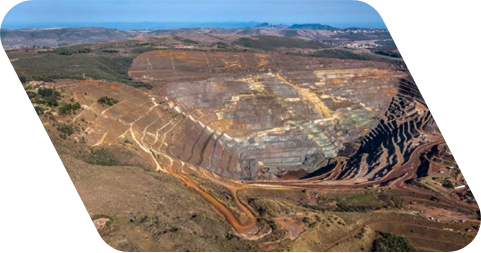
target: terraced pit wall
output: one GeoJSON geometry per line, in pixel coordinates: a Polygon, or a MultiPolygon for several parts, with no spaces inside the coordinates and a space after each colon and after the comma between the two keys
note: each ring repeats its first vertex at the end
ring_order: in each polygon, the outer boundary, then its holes
{"type": "Polygon", "coordinates": [[[329,160],[336,157],[346,144],[359,141],[379,124],[398,91],[399,81],[405,74],[397,72],[393,67],[383,63],[329,59],[272,54],[193,52],[176,51],[156,51],[146,53],[135,59],[129,73],[135,80],[153,84],[156,98],[172,111],[174,117],[168,127],[158,128],[154,121],[146,131],[145,140],[167,133],[153,148],[163,148],[169,156],[207,169],[227,178],[250,180],[302,177],[328,164],[329,160]]]}
{"type": "MultiPolygon", "coordinates": [[[[392,100],[387,111],[377,127],[373,129],[364,137],[360,143],[360,148],[337,171],[330,171],[325,173],[325,177],[338,180],[346,180],[363,179],[371,181],[381,180],[388,174],[405,165],[411,160],[413,152],[420,146],[427,144],[437,139],[441,140],[443,139],[437,126],[431,114],[414,83],[411,80],[401,79],[399,83],[399,92],[392,100]]],[[[412,168],[412,172],[420,168],[412,168]]]]}

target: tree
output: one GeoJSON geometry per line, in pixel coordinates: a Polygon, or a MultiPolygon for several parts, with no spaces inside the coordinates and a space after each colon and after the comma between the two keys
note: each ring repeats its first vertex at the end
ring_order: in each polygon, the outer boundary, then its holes
{"type": "Polygon", "coordinates": [[[118,100],[117,99],[106,96],[99,98],[98,103],[103,104],[101,105],[106,105],[113,106],[113,105],[118,103],[118,100]]]}
{"type": "Polygon", "coordinates": [[[54,107],[58,106],[57,95],[54,93],[53,93],[47,98],[48,99],[44,102],[48,105],[52,107],[54,107]]]}
{"type": "Polygon", "coordinates": [[[54,90],[53,89],[45,88],[39,88],[38,93],[40,95],[43,97],[49,97],[54,94],[54,90]]]}
{"type": "Polygon", "coordinates": [[[375,252],[414,252],[417,250],[416,249],[409,245],[408,241],[404,238],[393,234],[381,232],[378,231],[379,238],[373,241],[372,247],[372,251],[375,252]]]}
{"type": "Polygon", "coordinates": [[[73,104],[72,105],[72,109],[75,111],[80,109],[81,107],[81,105],[77,102],[73,104]]]}
{"type": "Polygon", "coordinates": [[[71,114],[72,108],[70,104],[63,102],[62,101],[58,107],[58,113],[61,115],[69,115],[71,114]]]}

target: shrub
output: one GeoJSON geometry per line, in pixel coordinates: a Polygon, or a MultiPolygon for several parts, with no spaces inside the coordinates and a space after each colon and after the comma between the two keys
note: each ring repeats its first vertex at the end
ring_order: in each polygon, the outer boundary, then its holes
{"type": "Polygon", "coordinates": [[[112,166],[117,165],[119,164],[112,153],[109,151],[105,149],[101,149],[97,150],[91,150],[91,154],[87,157],[86,162],[92,164],[106,166],[112,166]]]}
{"type": "Polygon", "coordinates": [[[77,110],[80,109],[80,104],[77,102],[73,104],[65,103],[66,102],[61,102],[58,108],[58,111],[60,115],[70,115],[77,110]]]}
{"type": "Polygon", "coordinates": [[[69,136],[75,133],[77,130],[74,126],[67,124],[63,123],[57,126],[57,130],[60,132],[60,136],[62,139],[66,139],[69,136]]]}
{"type": "Polygon", "coordinates": [[[98,103],[102,104],[103,105],[113,106],[113,105],[118,103],[118,100],[114,98],[106,96],[102,97],[98,99],[98,103]]]}
{"type": "Polygon", "coordinates": [[[390,233],[378,232],[378,233],[381,237],[373,241],[372,247],[372,251],[375,252],[414,252],[417,250],[416,249],[409,245],[408,241],[404,238],[390,233]]]}
{"type": "Polygon", "coordinates": [[[38,93],[40,95],[43,97],[48,97],[54,94],[55,92],[55,90],[47,88],[39,88],[38,93]]]}

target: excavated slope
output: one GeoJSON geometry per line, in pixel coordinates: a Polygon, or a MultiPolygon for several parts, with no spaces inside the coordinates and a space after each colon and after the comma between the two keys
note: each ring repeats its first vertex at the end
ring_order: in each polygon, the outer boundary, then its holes
{"type": "MultiPolygon", "coordinates": [[[[165,152],[169,156],[184,162],[204,168],[228,178],[250,180],[302,177],[328,164],[330,159],[338,157],[348,144],[362,140],[369,133],[374,131],[397,96],[399,89],[399,80],[406,76],[384,63],[295,56],[274,54],[192,52],[190,51],[150,51],[135,59],[128,74],[136,80],[153,84],[155,99],[137,102],[151,104],[149,115],[145,115],[135,124],[143,124],[142,139],[156,152],[165,152]],[[158,113],[155,100],[169,111],[169,116],[158,113]]],[[[121,104],[117,110],[123,111],[121,104]]]]}

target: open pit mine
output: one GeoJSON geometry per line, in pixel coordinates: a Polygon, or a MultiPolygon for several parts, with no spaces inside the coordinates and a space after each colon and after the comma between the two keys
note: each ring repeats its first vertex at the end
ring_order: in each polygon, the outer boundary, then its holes
{"type": "MultiPolygon", "coordinates": [[[[462,154],[461,159],[471,162],[469,154],[480,150],[481,109],[478,104],[444,105],[448,99],[444,89],[427,76],[405,66],[371,61],[347,60],[274,53],[186,51],[175,50],[159,50],[144,53],[135,58],[127,73],[133,81],[151,85],[151,89],[136,88],[125,84],[95,80],[59,80],[55,84],[68,101],[77,101],[81,107],[79,112],[68,116],[68,121],[82,128],[72,138],[92,150],[117,149],[135,162],[140,160],[143,170],[155,170],[162,173],[144,172],[154,176],[156,185],[180,183],[183,193],[176,194],[179,188],[172,187],[171,200],[159,190],[142,192],[142,201],[156,206],[160,203],[186,203],[187,207],[197,205],[185,193],[193,194],[210,208],[215,207],[214,217],[230,227],[226,241],[232,241],[232,235],[244,243],[256,243],[260,250],[267,250],[289,242],[304,247],[310,235],[316,243],[321,238],[330,238],[312,250],[331,250],[363,233],[405,228],[400,233],[422,246],[425,241],[416,242],[428,227],[438,235],[440,231],[460,240],[467,239],[451,227],[461,230],[462,223],[439,223],[437,219],[459,220],[459,216],[472,220],[473,212],[481,209],[479,203],[464,201],[454,187],[448,193],[440,191],[441,184],[435,178],[446,178],[447,154],[462,154]],[[116,101],[108,105],[100,103],[100,97],[116,101]],[[159,195],[162,200],[152,202],[149,197],[159,195]],[[328,221],[345,215],[346,220],[328,221]],[[409,238],[417,227],[423,230],[409,238]],[[158,180],[160,174],[171,179],[158,180]],[[336,235],[337,228],[344,232],[336,235]]],[[[177,211],[161,206],[156,210],[125,214],[123,226],[140,226],[153,235],[173,233],[164,231],[162,220],[154,213],[169,210],[175,214],[173,220],[178,223],[177,211]]],[[[473,171],[461,171],[452,178],[466,184],[477,185],[473,171]]],[[[200,216],[194,209],[179,208],[190,222],[200,216]]],[[[480,234],[475,225],[464,229],[471,238],[480,234]]],[[[466,249],[470,250],[477,247],[480,242],[473,239],[466,249]]],[[[190,235],[191,224],[181,229],[190,235]]]]}
{"type": "Polygon", "coordinates": [[[98,118],[89,133],[89,143],[95,146],[112,144],[129,136],[151,159],[156,170],[181,172],[184,167],[195,167],[194,171],[206,170],[228,180],[258,181],[299,180],[305,179],[322,181],[339,180],[343,183],[379,182],[394,178],[388,175],[394,167],[409,161],[410,155],[416,147],[438,141],[440,137],[430,115],[415,86],[406,79],[408,75],[396,71],[387,65],[351,61],[316,59],[293,56],[241,53],[237,54],[170,51],[154,51],[140,55],[135,59],[128,74],[138,81],[151,83],[154,87],[149,95],[131,88],[113,84],[100,85],[96,82],[81,82],[69,88],[76,93],[87,93],[92,89],[100,89],[102,93],[116,98],[121,102],[98,113],[98,118]],[[175,161],[184,166],[172,166],[175,161]]]}

